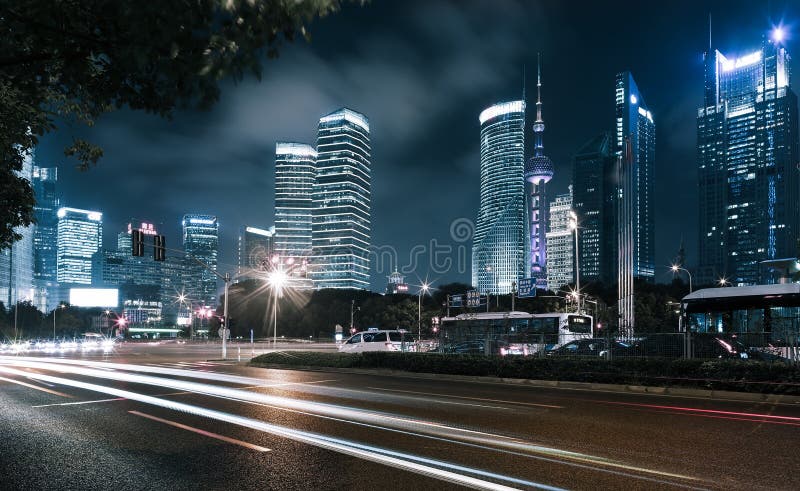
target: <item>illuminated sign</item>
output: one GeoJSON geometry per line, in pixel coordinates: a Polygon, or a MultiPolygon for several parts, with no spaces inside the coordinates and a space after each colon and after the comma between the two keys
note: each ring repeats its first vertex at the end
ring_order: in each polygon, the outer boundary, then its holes
{"type": "Polygon", "coordinates": [[[740,68],[754,64],[761,60],[761,51],[757,51],[741,57],[734,60],[729,60],[720,54],[719,58],[722,65],[723,71],[728,71],[740,68]]]}
{"type": "Polygon", "coordinates": [[[119,298],[118,289],[81,288],[80,288],[70,288],[69,302],[72,306],[83,307],[117,307],[119,298]]]}
{"type": "MultiPolygon", "coordinates": [[[[142,222],[138,230],[140,231],[145,235],[157,235],[157,232],[153,224],[142,222]]],[[[128,233],[131,234],[133,229],[132,223],[128,223],[128,233]]]]}

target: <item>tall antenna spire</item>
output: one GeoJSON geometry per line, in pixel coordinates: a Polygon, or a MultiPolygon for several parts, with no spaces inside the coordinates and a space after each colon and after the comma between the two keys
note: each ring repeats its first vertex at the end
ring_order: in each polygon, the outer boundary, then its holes
{"type": "Polygon", "coordinates": [[[536,114],[537,112],[536,120],[533,126],[535,137],[535,151],[534,156],[543,156],[543,149],[542,134],[545,127],[542,115],[541,88],[541,57],[540,53],[537,53],[537,91],[536,114]]]}
{"type": "Polygon", "coordinates": [[[523,64],[523,79],[522,96],[522,100],[526,102],[526,66],[527,65],[523,64]]]}
{"type": "Polygon", "coordinates": [[[708,34],[709,50],[709,54],[711,51],[712,47],[711,26],[711,11],[709,11],[708,18],[708,34]]]}

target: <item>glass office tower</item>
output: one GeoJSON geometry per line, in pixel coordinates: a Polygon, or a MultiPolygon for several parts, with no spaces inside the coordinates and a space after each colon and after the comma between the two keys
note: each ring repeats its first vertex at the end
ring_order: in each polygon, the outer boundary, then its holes
{"type": "Polygon", "coordinates": [[[188,214],[183,217],[182,223],[183,235],[183,246],[187,256],[202,261],[208,268],[201,266],[191,259],[187,261],[187,271],[186,275],[187,295],[191,300],[213,307],[217,305],[217,277],[215,273],[217,269],[219,234],[219,228],[217,217],[209,215],[197,214],[188,214]]]}
{"type": "MultiPolygon", "coordinates": [[[[34,300],[34,244],[35,224],[27,227],[18,227],[13,230],[22,237],[7,248],[0,251],[0,300],[9,308],[19,302],[34,300]]],[[[23,160],[21,169],[16,175],[32,183],[33,169],[33,153],[28,153],[23,160]]]]}
{"type": "Polygon", "coordinates": [[[709,284],[723,278],[736,285],[748,285],[760,282],[760,262],[795,256],[800,212],[798,197],[798,120],[797,97],[791,89],[789,55],[779,42],[764,39],[760,49],[734,56],[727,57],[717,50],[705,53],[705,69],[704,102],[697,115],[697,150],[699,181],[699,266],[696,282],[709,284]]]}
{"type": "Polygon", "coordinates": [[[317,151],[309,145],[300,143],[278,142],[276,146],[275,167],[275,225],[274,252],[287,273],[292,279],[292,288],[312,288],[313,284],[308,276],[308,264],[312,247],[312,222],[313,190],[316,174],[317,151]]]}
{"type": "Polygon", "coordinates": [[[242,226],[238,239],[238,257],[237,280],[254,279],[264,279],[266,273],[270,267],[275,245],[275,228],[265,229],[249,226],[242,226]]]}
{"type": "Polygon", "coordinates": [[[591,139],[580,148],[573,158],[573,207],[579,223],[579,261],[581,281],[601,281],[610,286],[617,281],[616,271],[617,263],[617,237],[615,225],[616,205],[616,168],[611,133],[604,132],[591,139]]]}
{"type": "Polygon", "coordinates": [[[319,122],[317,148],[316,173],[312,197],[312,257],[311,272],[314,288],[368,289],[370,280],[370,265],[369,250],[371,242],[371,155],[369,122],[365,116],[348,108],[342,108],[321,118],[319,122]]]}
{"type": "Polygon", "coordinates": [[[528,275],[530,264],[530,252],[527,248],[524,177],[525,163],[524,152],[525,100],[518,100],[493,105],[480,113],[480,203],[473,245],[472,268],[472,285],[482,293],[510,293],[514,282],[528,275]]]}
{"type": "Polygon", "coordinates": [[[63,207],[57,211],[58,222],[57,229],[57,283],[62,284],[77,284],[90,285],[92,281],[92,263],[93,255],[100,250],[102,243],[102,212],[63,207]]]}
{"type": "Polygon", "coordinates": [[[652,116],[630,72],[617,73],[615,89],[616,115],[616,129],[615,150],[617,157],[621,159],[626,172],[630,172],[629,186],[620,181],[620,196],[624,199],[629,198],[630,209],[628,213],[617,217],[618,230],[630,226],[630,238],[619,244],[620,250],[619,257],[624,260],[620,267],[625,270],[625,262],[630,259],[633,277],[653,281],[655,272],[653,206],[655,143],[655,127],[652,116]],[[629,148],[629,155],[626,156],[626,144],[629,148]]]}

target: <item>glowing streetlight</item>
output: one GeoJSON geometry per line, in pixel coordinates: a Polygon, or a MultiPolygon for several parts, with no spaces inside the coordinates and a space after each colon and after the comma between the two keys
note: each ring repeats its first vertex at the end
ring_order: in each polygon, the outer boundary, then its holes
{"type": "Polygon", "coordinates": [[[418,293],[418,339],[421,340],[421,299],[423,295],[428,293],[430,286],[426,281],[421,286],[418,293]]]}
{"type": "Polygon", "coordinates": [[[56,338],[56,312],[59,308],[62,309],[66,308],[66,305],[60,304],[58,307],[53,310],[53,341],[55,344],[56,338]]]}
{"type": "Polygon", "coordinates": [[[580,277],[579,262],[578,239],[578,221],[577,216],[573,209],[569,211],[569,228],[574,231],[575,251],[575,270],[576,286],[575,295],[577,308],[577,312],[581,313],[580,294],[580,277]]]}
{"type": "MultiPolygon", "coordinates": [[[[284,271],[280,269],[275,269],[268,274],[267,280],[269,285],[273,290],[273,328],[274,332],[273,343],[273,348],[277,347],[277,304],[279,296],[283,288],[288,283],[288,277],[284,271]]],[[[273,263],[277,263],[278,258],[276,255],[273,259],[273,263]]]]}
{"type": "Polygon", "coordinates": [[[678,265],[671,265],[671,270],[675,273],[682,271],[686,272],[688,276],[690,293],[692,293],[693,289],[692,288],[692,277],[690,272],[686,269],[678,265]]]}
{"type": "Polygon", "coordinates": [[[727,279],[723,277],[724,278],[720,278],[718,281],[720,287],[724,287],[728,285],[730,283],[727,279]]]}

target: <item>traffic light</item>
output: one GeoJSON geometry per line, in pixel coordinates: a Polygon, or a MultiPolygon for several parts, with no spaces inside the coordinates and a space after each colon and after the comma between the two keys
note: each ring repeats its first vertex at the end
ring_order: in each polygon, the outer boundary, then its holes
{"type": "Polygon", "coordinates": [[[164,261],[166,256],[165,237],[162,235],[153,235],[154,243],[154,261],[164,261]]]}
{"type": "Polygon", "coordinates": [[[131,234],[132,240],[132,256],[136,256],[140,257],[144,255],[144,233],[140,230],[132,230],[131,234]]]}

